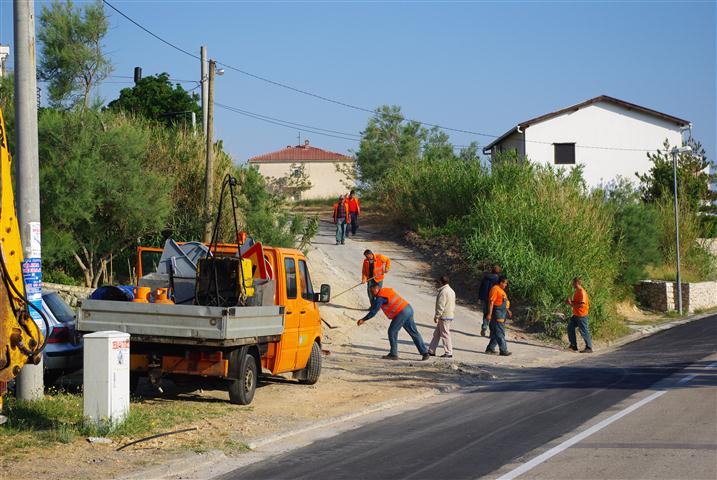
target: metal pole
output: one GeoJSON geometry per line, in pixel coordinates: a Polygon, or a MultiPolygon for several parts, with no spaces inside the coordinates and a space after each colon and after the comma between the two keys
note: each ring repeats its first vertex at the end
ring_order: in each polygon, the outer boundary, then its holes
{"type": "Polygon", "coordinates": [[[206,47],[201,46],[200,50],[201,64],[201,99],[203,131],[204,135],[207,136],[208,110],[207,106],[208,90],[208,75],[207,52],[206,47]]]}
{"type": "Polygon", "coordinates": [[[214,86],[216,63],[214,60],[209,60],[208,88],[206,144],[206,159],[205,182],[205,220],[204,242],[207,243],[211,241],[212,231],[212,204],[213,194],[214,172],[213,132],[213,120],[214,86]]]}
{"type": "MultiPolygon", "coordinates": [[[[40,258],[40,214],[37,106],[36,64],[34,0],[14,0],[15,105],[16,155],[17,211],[23,251],[26,262],[40,258]]],[[[25,400],[38,400],[44,396],[43,373],[43,361],[37,365],[25,364],[16,381],[18,398],[25,400]]],[[[30,301],[37,300],[38,291],[30,291],[26,282],[26,295],[30,301]]]]}
{"type": "Polygon", "coordinates": [[[682,296],[681,283],[680,260],[679,220],[678,203],[677,172],[677,150],[672,150],[673,162],[673,183],[675,227],[676,262],[676,277],[677,299],[677,312],[682,315],[682,296]]]}
{"type": "Polygon", "coordinates": [[[196,113],[194,112],[190,112],[191,114],[192,131],[194,136],[196,136],[197,132],[196,131],[196,113]]]}

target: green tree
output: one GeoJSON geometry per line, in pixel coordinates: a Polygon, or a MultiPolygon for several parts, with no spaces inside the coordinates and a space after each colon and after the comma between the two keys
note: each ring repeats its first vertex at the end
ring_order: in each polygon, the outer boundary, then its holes
{"type": "Polygon", "coordinates": [[[109,258],[137,245],[143,237],[155,234],[164,228],[170,211],[169,197],[170,185],[167,176],[153,171],[147,161],[150,129],[122,115],[96,112],[87,113],[45,110],[39,119],[41,210],[43,226],[43,252],[50,268],[73,270],[80,269],[86,286],[96,286],[103,280],[109,258]]]}
{"type": "Polygon", "coordinates": [[[630,286],[646,278],[646,266],[659,266],[662,261],[661,245],[660,218],[659,211],[654,204],[641,202],[640,191],[634,188],[631,182],[624,178],[619,178],[607,185],[604,191],[606,202],[613,216],[614,230],[614,239],[616,247],[616,256],[620,262],[618,279],[623,285],[630,286]]]}
{"type": "MultiPolygon", "coordinates": [[[[678,194],[682,199],[686,199],[695,211],[706,211],[717,213],[713,203],[717,198],[717,193],[710,190],[710,183],[717,181],[717,177],[710,172],[710,163],[703,148],[699,142],[695,142],[692,149],[692,154],[679,154],[677,164],[678,194]]],[[[666,197],[671,199],[673,195],[673,163],[672,156],[669,152],[672,148],[667,139],[664,143],[664,149],[655,153],[647,153],[652,165],[648,173],[636,175],[640,181],[643,192],[643,198],[646,202],[655,203],[666,197]]]]}
{"type": "Polygon", "coordinates": [[[427,137],[428,133],[419,123],[411,121],[406,122],[398,106],[388,106],[384,105],[376,110],[375,115],[370,118],[367,126],[363,133],[356,159],[362,182],[371,183],[378,181],[389,172],[392,168],[401,163],[418,159],[421,154],[421,148],[427,137]]]}
{"type": "Polygon", "coordinates": [[[41,52],[38,73],[40,78],[49,82],[47,91],[52,107],[69,107],[80,106],[83,110],[89,108],[91,90],[111,73],[112,65],[104,54],[102,42],[109,28],[108,20],[105,14],[102,2],[98,0],[76,8],[71,0],[64,2],[55,0],[48,6],[43,6],[39,21],[38,39],[41,45],[41,52]]]}
{"type": "Polygon", "coordinates": [[[115,111],[125,111],[158,121],[170,126],[180,123],[186,123],[192,113],[201,118],[201,109],[198,103],[199,97],[196,93],[187,92],[179,83],[173,86],[167,73],[163,73],[142,78],[137,84],[130,88],[125,88],[120,91],[119,97],[108,104],[108,109],[115,111]]]}

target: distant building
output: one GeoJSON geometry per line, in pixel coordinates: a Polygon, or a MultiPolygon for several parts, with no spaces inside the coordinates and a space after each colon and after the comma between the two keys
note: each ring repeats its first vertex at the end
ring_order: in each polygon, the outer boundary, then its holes
{"type": "Polygon", "coordinates": [[[355,161],[352,157],[310,146],[309,140],[305,140],[304,145],[288,146],[281,150],[253,157],[248,160],[249,165],[257,167],[260,173],[268,179],[276,179],[293,175],[300,176],[302,167],[311,184],[311,188],[293,195],[295,199],[333,198],[348,191],[347,178],[345,171],[353,168],[355,161]]]}
{"type": "Polygon", "coordinates": [[[662,148],[666,138],[672,146],[682,146],[682,130],[689,125],[690,121],[604,95],[519,123],[483,149],[483,153],[492,157],[497,153],[512,150],[536,163],[566,166],[584,164],[584,177],[589,185],[593,187],[613,179],[618,175],[636,181],[635,173],[646,173],[650,167],[646,149],[656,151],[662,148]]]}

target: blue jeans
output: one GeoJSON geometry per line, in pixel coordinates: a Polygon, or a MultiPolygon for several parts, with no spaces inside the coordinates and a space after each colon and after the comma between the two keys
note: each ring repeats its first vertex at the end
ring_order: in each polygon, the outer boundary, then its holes
{"type": "Polygon", "coordinates": [[[375,298],[372,293],[371,290],[373,286],[377,286],[380,288],[382,288],[383,281],[377,282],[374,280],[369,280],[367,283],[367,292],[370,304],[373,305],[374,298],[375,298]]]}
{"type": "Polygon", "coordinates": [[[336,243],[343,243],[345,240],[347,226],[345,218],[337,219],[336,228],[336,243]]]}
{"type": "Polygon", "coordinates": [[[508,352],[507,343],[505,339],[505,321],[498,322],[496,319],[491,319],[489,326],[490,326],[490,340],[488,345],[487,350],[495,351],[496,346],[498,346],[502,354],[508,352]]]}
{"type": "Polygon", "coordinates": [[[412,307],[408,304],[391,322],[388,329],[388,336],[390,344],[390,355],[398,356],[398,331],[402,328],[410,335],[420,354],[424,355],[429,352],[420,334],[417,330],[413,316],[414,314],[412,307]]]}
{"type": "Polygon", "coordinates": [[[588,326],[589,316],[580,317],[576,316],[572,316],[570,320],[567,328],[569,341],[571,346],[577,347],[577,341],[575,332],[577,327],[580,331],[581,335],[585,342],[587,348],[592,349],[592,341],[588,326]]]}

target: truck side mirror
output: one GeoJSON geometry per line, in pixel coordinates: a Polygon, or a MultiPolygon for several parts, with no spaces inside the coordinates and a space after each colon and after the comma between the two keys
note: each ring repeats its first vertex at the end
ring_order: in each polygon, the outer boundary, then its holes
{"type": "Polygon", "coordinates": [[[318,301],[321,303],[327,303],[330,301],[331,293],[331,289],[330,285],[326,284],[322,284],[320,288],[320,292],[318,301]]]}

